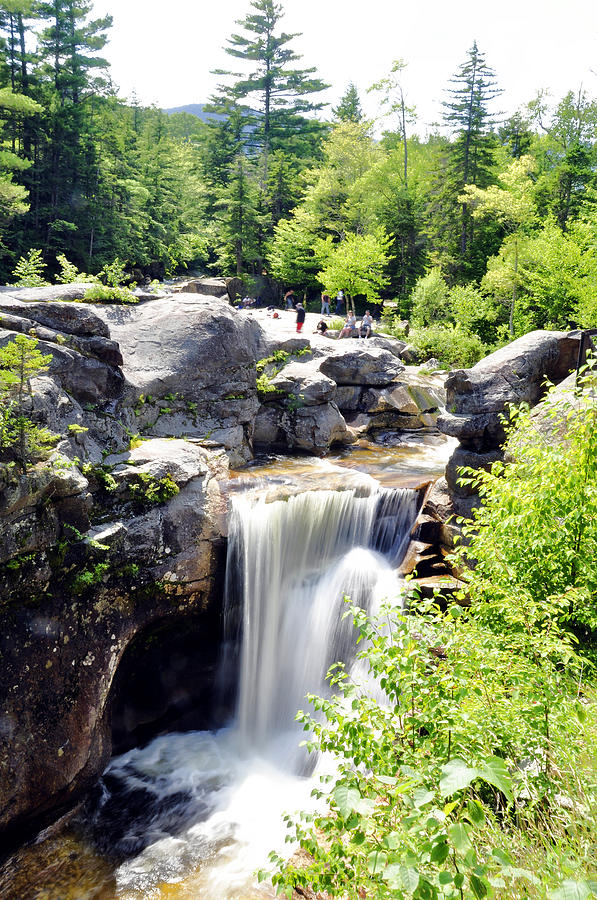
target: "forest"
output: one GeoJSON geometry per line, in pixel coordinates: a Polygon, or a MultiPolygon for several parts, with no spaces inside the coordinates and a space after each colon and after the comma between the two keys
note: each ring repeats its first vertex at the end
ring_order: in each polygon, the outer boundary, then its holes
{"type": "Polygon", "coordinates": [[[118,258],[132,278],[160,278],[193,269],[215,274],[250,276],[263,273],[310,296],[340,289],[370,304],[384,302],[389,324],[410,318],[420,347],[448,364],[470,364],[495,347],[534,328],[592,327],[597,321],[594,201],[597,148],[597,102],[575,84],[565,96],[553,101],[542,91],[508,119],[500,111],[499,78],[475,42],[439,93],[443,98],[443,121],[423,137],[409,98],[417,95],[404,60],[396,60],[385,78],[370,87],[380,106],[377,122],[365,120],[356,86],[349,84],[338,106],[330,110],[319,101],[325,86],[313,68],[303,68],[282,25],[283,8],[269,0],[256,0],[222,50],[222,63],[245,68],[242,76],[223,67],[208,122],[186,113],[169,114],[120,99],[102,52],[110,35],[111,17],[95,18],[87,0],[4,0],[0,7],[0,282],[26,284],[32,279],[72,280],[83,272],[96,274],[118,258]]]}

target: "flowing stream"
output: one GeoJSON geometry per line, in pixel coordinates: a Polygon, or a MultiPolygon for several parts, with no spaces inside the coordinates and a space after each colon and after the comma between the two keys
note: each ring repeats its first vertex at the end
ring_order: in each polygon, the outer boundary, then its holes
{"type": "MultiPolygon", "coordinates": [[[[315,761],[299,745],[304,733],[294,719],[308,692],[326,692],[325,674],[332,663],[342,658],[350,667],[355,657],[354,628],[345,613],[345,597],[372,613],[383,599],[401,603],[401,584],[396,574],[418,506],[418,495],[413,489],[385,487],[369,475],[346,471],[341,490],[315,489],[299,491],[303,477],[293,479],[286,465],[283,482],[293,482],[274,500],[261,472],[241,482],[231,496],[224,636],[218,689],[236,696],[236,712],[230,725],[221,731],[164,735],[111,761],[87,810],[87,841],[69,834],[46,842],[22,855],[19,865],[29,887],[14,897],[50,900],[200,898],[207,900],[248,900],[271,895],[271,888],[256,885],[254,869],[266,865],[269,850],[285,851],[283,814],[309,807],[315,761]],[[34,869],[38,878],[43,880],[30,890],[34,869]]],[[[330,480],[330,464],[322,463],[325,482],[330,480]]]]}

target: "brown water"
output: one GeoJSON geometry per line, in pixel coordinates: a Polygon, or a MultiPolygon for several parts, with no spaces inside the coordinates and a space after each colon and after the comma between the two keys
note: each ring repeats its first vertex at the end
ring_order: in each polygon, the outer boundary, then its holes
{"type": "MultiPolygon", "coordinates": [[[[267,851],[276,845],[278,824],[282,811],[307,805],[311,783],[277,771],[266,762],[243,759],[232,735],[188,735],[169,735],[157,740],[164,742],[160,750],[140,751],[139,773],[171,779],[179,790],[190,779],[203,778],[218,798],[216,809],[185,825],[184,838],[164,836],[123,863],[96,849],[71,825],[51,830],[31,845],[23,848],[0,868],[0,900],[175,900],[256,900],[274,896],[270,888],[253,884],[252,873],[258,865],[267,864],[267,851]],[[247,811],[261,815],[257,828],[247,816],[247,811]],[[258,854],[249,846],[256,836],[259,840],[258,854]],[[229,825],[241,823],[240,832],[229,825]]],[[[437,434],[421,433],[388,437],[386,443],[363,442],[320,459],[306,456],[291,457],[273,456],[231,474],[230,491],[249,490],[273,500],[303,491],[357,489],[372,479],[386,487],[414,487],[442,473],[454,443],[437,434]]]]}

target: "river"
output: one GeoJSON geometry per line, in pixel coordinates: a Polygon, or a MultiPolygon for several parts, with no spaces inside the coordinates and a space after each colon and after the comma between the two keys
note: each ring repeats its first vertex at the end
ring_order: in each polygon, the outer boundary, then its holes
{"type": "Polygon", "coordinates": [[[453,443],[432,433],[421,435],[386,436],[384,444],[363,444],[321,460],[307,457],[270,457],[232,474],[230,489],[229,551],[225,608],[225,637],[220,666],[219,689],[236,691],[236,713],[227,727],[219,731],[165,734],[112,760],[83,812],[59,829],[53,828],[10,859],[0,876],[0,897],[4,900],[192,900],[249,900],[273,896],[271,887],[256,884],[254,870],[266,864],[270,850],[285,851],[283,814],[310,807],[313,780],[327,762],[310,758],[299,745],[304,735],[293,719],[307,692],[325,692],[325,674],[330,664],[341,658],[350,666],[355,655],[353,626],[344,616],[344,595],[373,613],[383,598],[402,603],[402,585],[396,573],[417,508],[416,486],[443,471],[453,443]]]}

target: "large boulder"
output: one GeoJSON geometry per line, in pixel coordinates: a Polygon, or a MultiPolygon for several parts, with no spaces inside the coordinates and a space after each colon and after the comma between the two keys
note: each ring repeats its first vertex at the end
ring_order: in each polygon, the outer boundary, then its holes
{"type": "Polygon", "coordinates": [[[505,433],[501,417],[509,406],[524,402],[534,406],[545,392],[545,380],[558,384],[578,364],[581,332],[561,332],[535,331],[524,336],[480,361],[471,369],[453,371],[446,381],[446,412],[439,417],[438,426],[445,434],[456,437],[468,449],[482,453],[500,446],[504,439],[505,433]]]}
{"type": "Polygon", "coordinates": [[[321,362],[320,370],[339,385],[362,385],[383,387],[393,383],[404,369],[404,365],[388,350],[376,348],[369,349],[368,342],[352,342],[344,344],[340,343],[340,348],[321,362]]]}
{"type": "Polygon", "coordinates": [[[190,436],[223,446],[230,454],[232,462],[241,463],[250,459],[253,423],[258,408],[255,365],[261,340],[261,329],[254,319],[215,299],[191,294],[180,294],[140,306],[126,307],[104,306],[99,312],[122,351],[126,388],[120,406],[126,426],[147,436],[190,436]]]}
{"type": "Polygon", "coordinates": [[[319,370],[319,360],[291,363],[287,365],[275,376],[271,379],[271,383],[276,389],[295,396],[304,404],[308,406],[315,406],[333,400],[336,390],[336,382],[319,370]]]}

